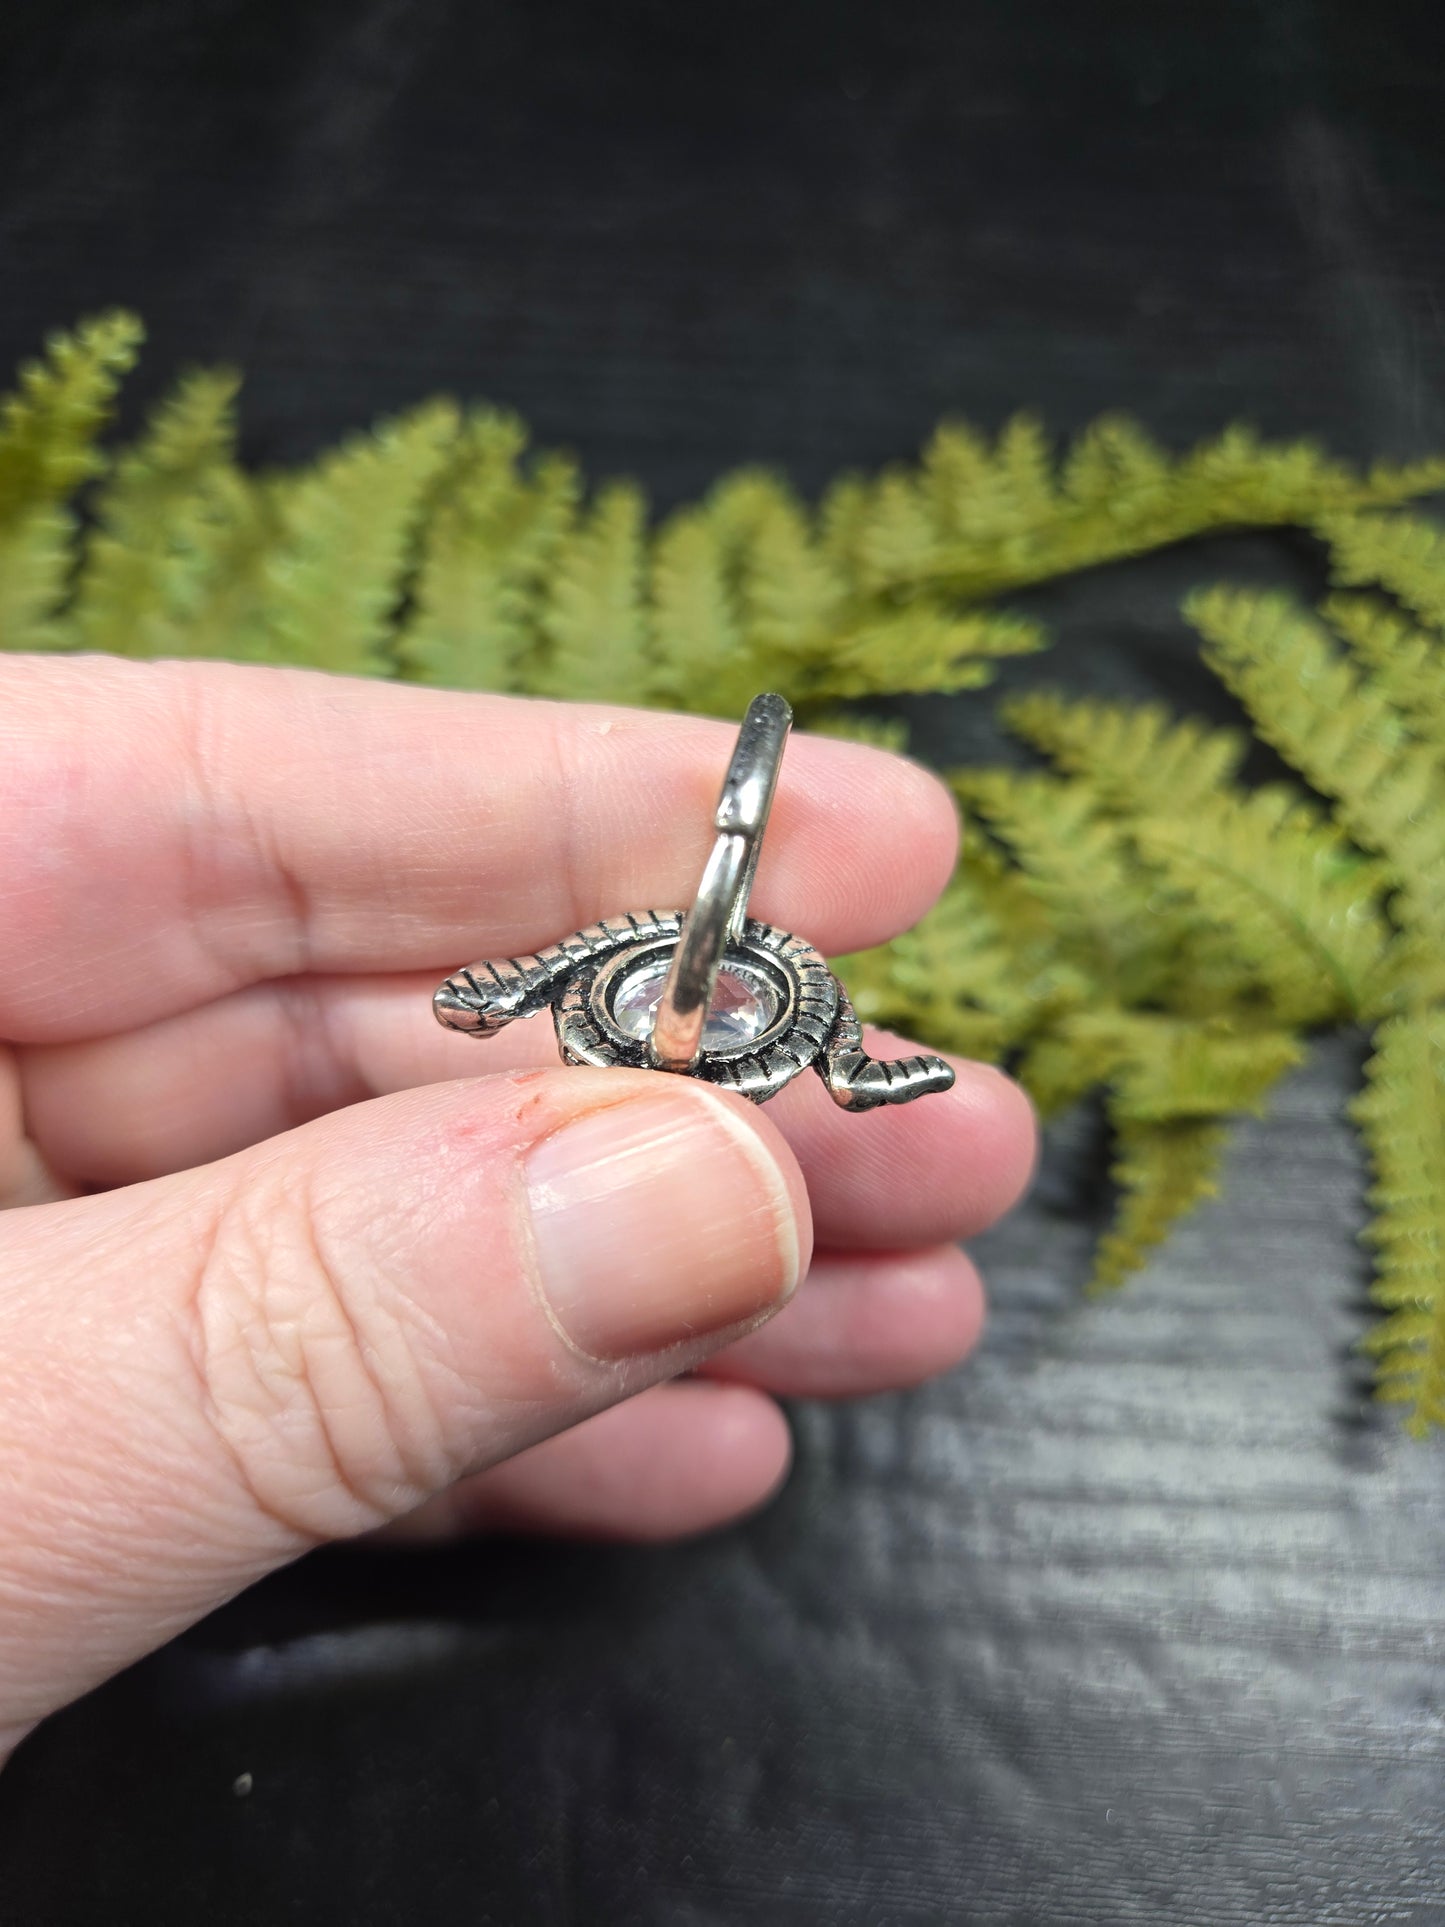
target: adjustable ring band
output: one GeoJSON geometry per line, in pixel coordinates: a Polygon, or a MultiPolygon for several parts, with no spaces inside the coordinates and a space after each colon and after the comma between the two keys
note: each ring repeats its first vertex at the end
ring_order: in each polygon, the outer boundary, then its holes
{"type": "Polygon", "coordinates": [[[793,714],[786,700],[774,693],[756,697],[746,712],[719,798],[713,825],[719,834],[706,864],[692,911],[687,914],[656,1011],[649,1042],[649,1060],[655,1068],[686,1073],[696,1064],[719,969],[729,943],[742,939],[749,897],[793,714]]]}

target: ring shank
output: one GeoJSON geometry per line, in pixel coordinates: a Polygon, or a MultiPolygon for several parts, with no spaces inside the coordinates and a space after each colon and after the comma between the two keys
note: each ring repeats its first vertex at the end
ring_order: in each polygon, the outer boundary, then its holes
{"type": "Polygon", "coordinates": [[[657,1009],[649,1042],[649,1057],[656,1068],[678,1072],[690,1071],[700,1054],[702,1036],[718,973],[728,943],[741,937],[762,839],[767,824],[792,717],[791,708],[781,696],[764,693],[750,703],[723,784],[714,820],[718,835],[706,864],[692,911],[687,914],[657,1009]]]}

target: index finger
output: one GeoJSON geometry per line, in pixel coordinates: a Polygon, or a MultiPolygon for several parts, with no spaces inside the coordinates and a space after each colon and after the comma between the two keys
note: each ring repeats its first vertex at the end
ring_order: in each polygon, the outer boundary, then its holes
{"type": "MultiPolygon", "coordinates": [[[[727,724],[640,711],[446,692],[262,666],[0,657],[0,1034],[20,1043],[103,1035],[203,1003],[253,982],[310,971],[448,970],[477,956],[523,954],[609,913],[689,905],[712,835],[712,814],[736,730],[727,724]]],[[[801,735],[789,745],[754,894],[753,912],[835,952],[883,940],[914,921],[942,888],[954,856],[957,824],[944,787],[915,764],[853,744],[801,735]]]]}

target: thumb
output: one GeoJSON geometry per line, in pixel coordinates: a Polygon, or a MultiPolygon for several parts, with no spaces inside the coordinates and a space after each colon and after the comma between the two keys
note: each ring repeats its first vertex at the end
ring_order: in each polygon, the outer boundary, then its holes
{"type": "Polygon", "coordinates": [[[811,1235],[802,1178],[779,1133],[749,1105],[697,1081],[640,1071],[551,1071],[427,1087],[354,1107],[207,1168],[78,1201],[12,1211],[0,1227],[0,1743],[307,1547],[394,1519],[450,1483],[696,1362],[783,1304],[807,1262],[811,1235]]]}

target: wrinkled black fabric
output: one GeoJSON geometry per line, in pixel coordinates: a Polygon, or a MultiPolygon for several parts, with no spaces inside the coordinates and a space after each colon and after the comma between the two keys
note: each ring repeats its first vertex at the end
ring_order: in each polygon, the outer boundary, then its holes
{"type": "MultiPolygon", "coordinates": [[[[780,1502],[742,1530],[663,1552],[497,1544],[400,1560],[334,1552],[275,1578],[39,1732],[0,1780],[0,1918],[7,1922],[706,1923],[1166,1923],[1298,1927],[1445,1922],[1442,1460],[1364,1398],[1363,1166],[1343,1113],[1362,1047],[1331,1040],[1236,1139],[1225,1191],[1122,1296],[1085,1305],[1079,1290],[1109,1200],[1096,1119],[1081,1112],[1056,1131],[1031,1205],[982,1243],[993,1317],[977,1361],[920,1394],[795,1412],[799,1468],[780,1502]]],[[[1354,455],[1444,446],[1445,151],[1439,126],[1442,33],[1436,5],[964,6],[321,4],[11,0],[0,27],[0,358],[8,365],[51,324],[118,300],[147,314],[154,343],[130,409],[182,361],[241,359],[248,454],[285,460],[441,386],[510,403],[598,471],[627,467],[669,503],[743,459],[780,462],[810,489],[838,467],[904,455],[946,410],[993,422],[1028,403],[1061,429],[1122,404],[1176,442],[1245,415],[1273,433],[1317,432],[1354,455]]],[[[1053,657],[1010,673],[1227,711],[1175,614],[1180,589],[1209,575],[1320,582],[1309,542],[1251,539],[1207,544],[1026,597],[1060,626],[1053,657]]],[[[992,754],[986,702],[905,703],[925,754],[992,754]]]]}

